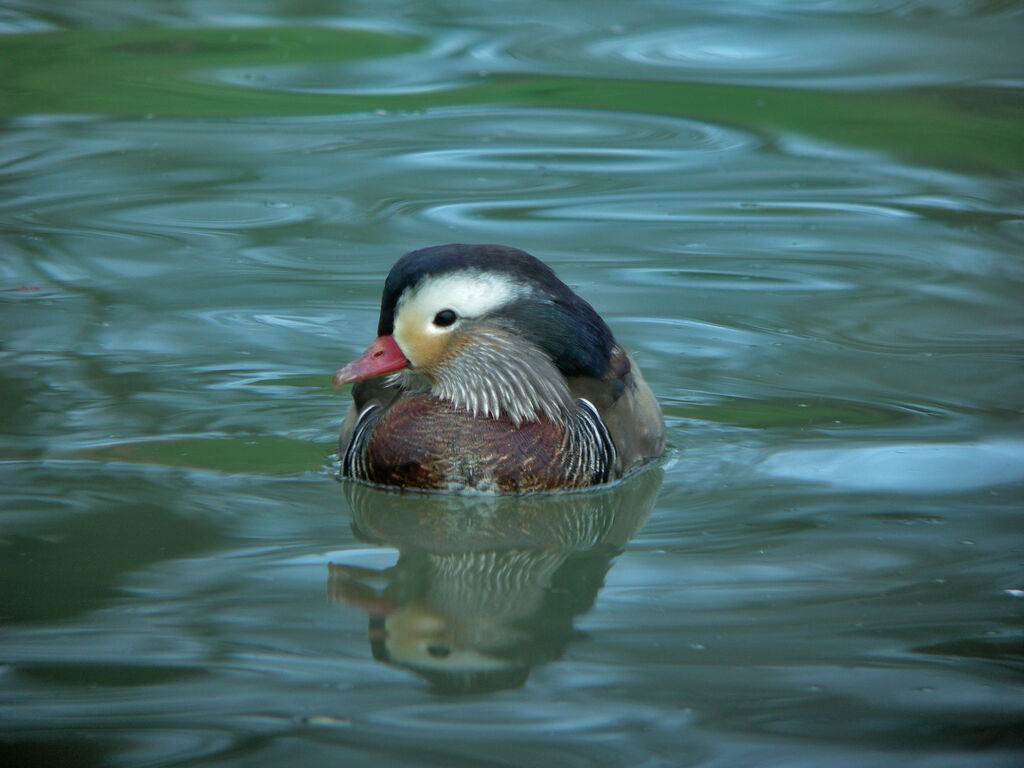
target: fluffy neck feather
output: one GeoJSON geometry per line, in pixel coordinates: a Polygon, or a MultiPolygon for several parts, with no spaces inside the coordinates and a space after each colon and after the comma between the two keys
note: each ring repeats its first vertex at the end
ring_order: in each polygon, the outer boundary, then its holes
{"type": "MultiPolygon", "coordinates": [[[[444,361],[433,369],[427,377],[431,395],[447,401],[477,417],[496,418],[507,417],[516,425],[546,418],[563,424],[572,412],[572,400],[565,380],[544,351],[499,328],[475,328],[471,340],[453,341],[452,351],[444,361]]],[[[405,389],[417,388],[415,371],[400,371],[392,380],[405,389]]]]}

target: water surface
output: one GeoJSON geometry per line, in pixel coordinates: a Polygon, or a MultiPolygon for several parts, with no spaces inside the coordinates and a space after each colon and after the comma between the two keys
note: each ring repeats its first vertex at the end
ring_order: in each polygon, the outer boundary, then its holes
{"type": "Polygon", "coordinates": [[[0,730],[6,764],[135,765],[662,765],[1013,766],[1023,759],[1024,437],[1022,430],[1022,14],[1012,2],[955,2],[550,4],[187,2],[38,1],[0,10],[0,418],[0,730]],[[542,258],[600,311],[640,363],[668,418],[670,454],[660,468],[603,493],[503,501],[407,498],[335,483],[331,455],[348,394],[330,389],[330,374],[372,339],[383,277],[405,250],[452,241],[514,244],[542,258]]]}

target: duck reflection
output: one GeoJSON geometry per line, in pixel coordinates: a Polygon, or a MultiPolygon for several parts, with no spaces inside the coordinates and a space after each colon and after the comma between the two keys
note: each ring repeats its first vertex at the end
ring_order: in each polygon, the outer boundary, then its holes
{"type": "Polygon", "coordinates": [[[662,480],[662,471],[656,468],[605,491],[524,497],[463,497],[397,494],[351,483],[345,485],[358,537],[399,549],[399,559],[393,567],[377,571],[333,562],[329,567],[328,591],[332,600],[360,609],[369,616],[369,639],[374,658],[410,669],[427,680],[438,693],[483,692],[522,686],[533,667],[558,659],[576,635],[573,619],[591,608],[614,558],[647,520],[662,480]]]}

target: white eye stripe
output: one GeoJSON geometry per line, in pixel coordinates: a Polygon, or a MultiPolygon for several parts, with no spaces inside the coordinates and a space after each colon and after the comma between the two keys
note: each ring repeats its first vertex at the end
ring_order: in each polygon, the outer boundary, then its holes
{"type": "Polygon", "coordinates": [[[434,318],[437,312],[447,309],[453,310],[459,317],[477,317],[499,308],[528,293],[528,289],[513,281],[510,276],[501,273],[469,271],[463,271],[426,279],[416,290],[402,294],[396,308],[396,316],[406,311],[434,318]]]}

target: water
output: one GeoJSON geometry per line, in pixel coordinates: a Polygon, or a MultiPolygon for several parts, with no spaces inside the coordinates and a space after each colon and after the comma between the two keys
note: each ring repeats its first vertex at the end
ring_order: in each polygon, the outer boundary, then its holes
{"type": "Polygon", "coordinates": [[[5,765],[453,765],[1019,765],[1024,751],[1024,436],[1022,432],[1022,13],[1014,2],[502,4],[267,2],[39,2],[0,9],[0,137],[0,488],[0,731],[5,765]],[[372,338],[383,275],[405,250],[449,241],[507,243],[536,253],[598,308],[640,362],[668,417],[671,453],[661,468],[603,493],[498,502],[400,497],[334,483],[330,456],[348,396],[330,389],[330,374],[372,338]]]}

